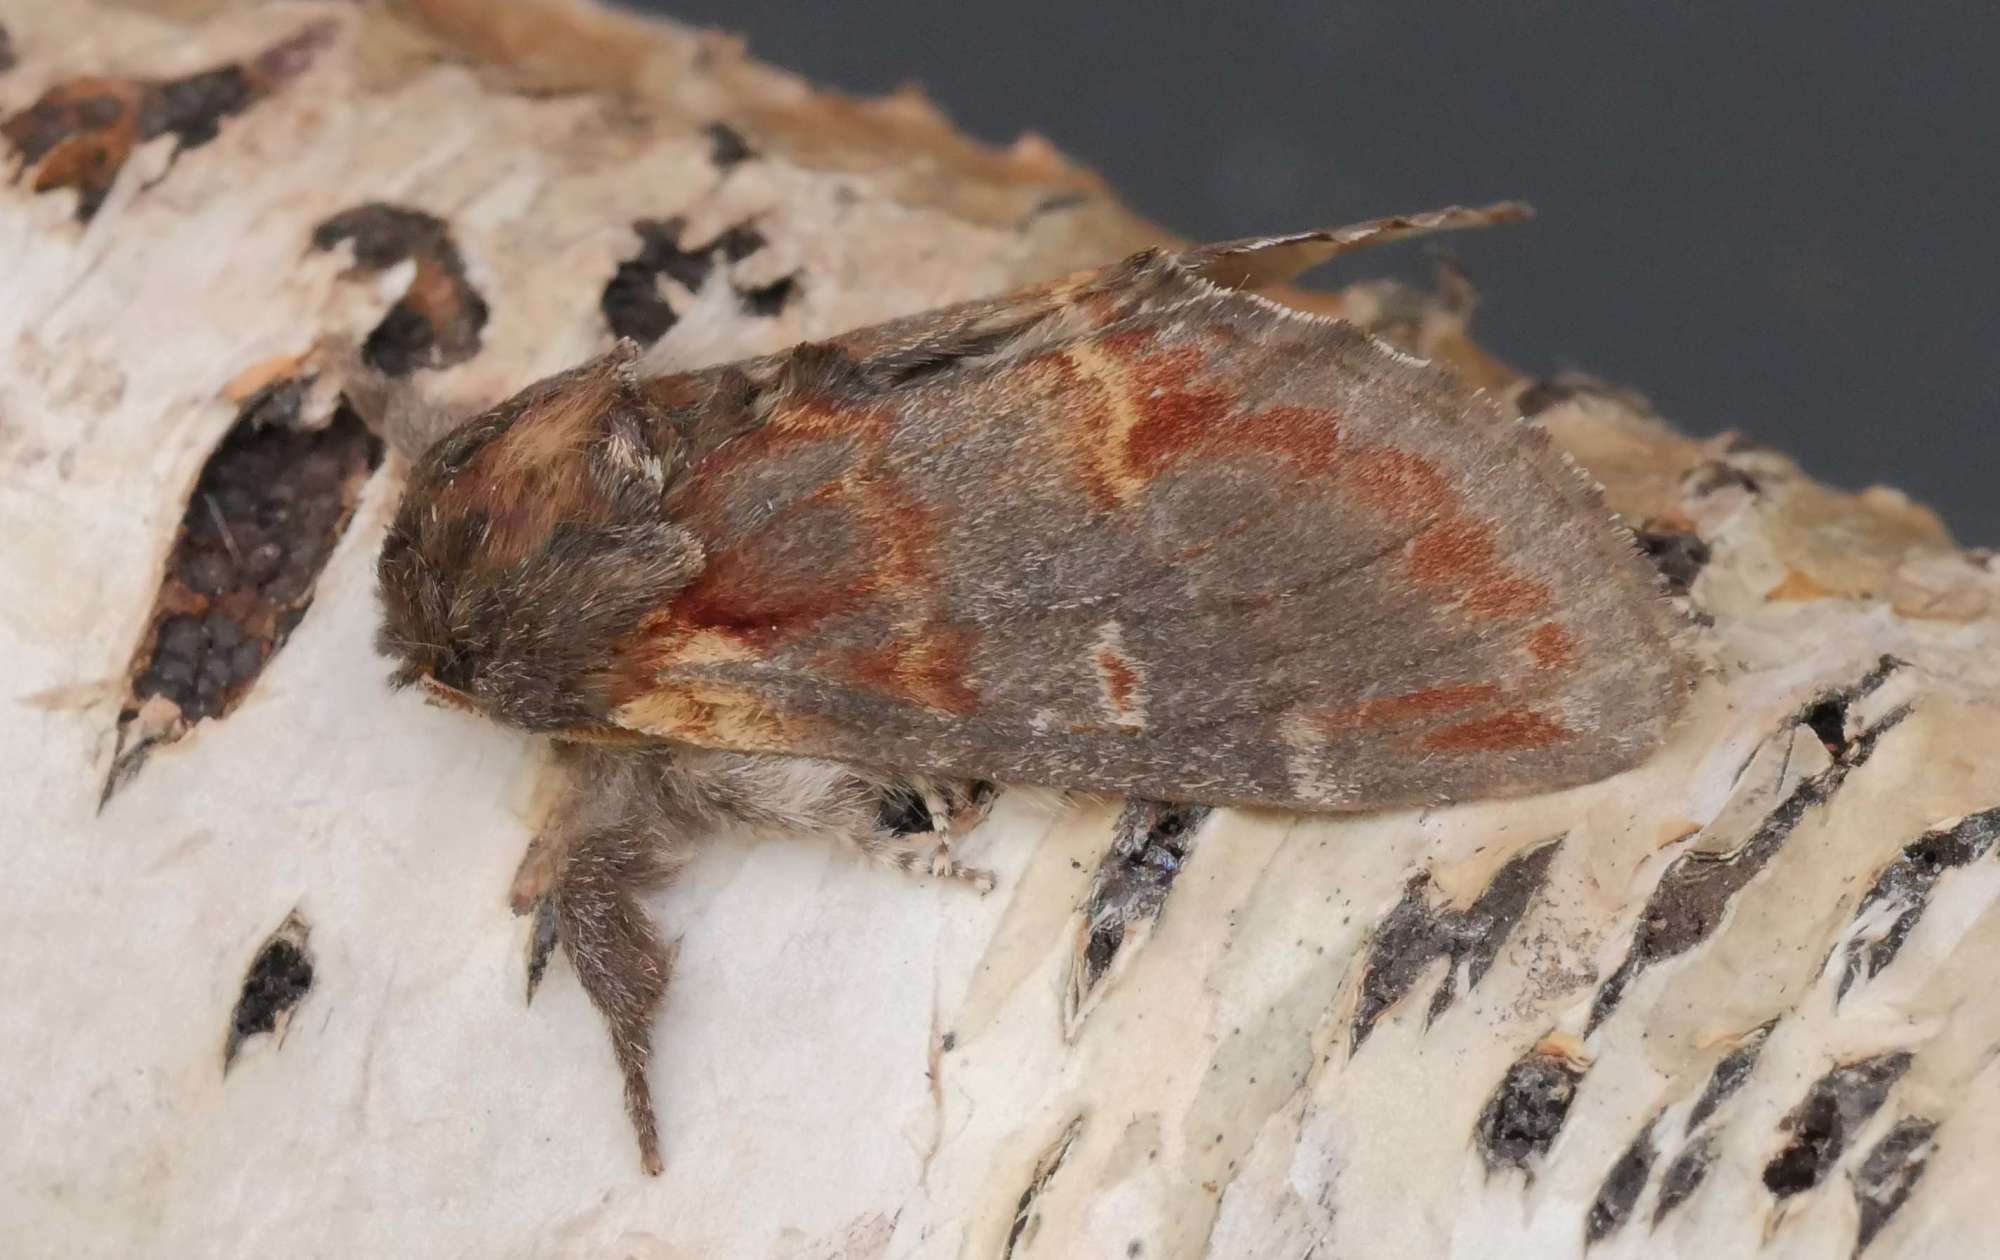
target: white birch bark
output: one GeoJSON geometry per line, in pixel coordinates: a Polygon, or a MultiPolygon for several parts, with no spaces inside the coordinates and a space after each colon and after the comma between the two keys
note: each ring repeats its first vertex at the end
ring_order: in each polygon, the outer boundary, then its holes
{"type": "MultiPolygon", "coordinates": [[[[798,842],[712,850],[654,909],[682,942],[653,1072],[668,1171],[641,1177],[601,1025],[561,963],[524,1007],[525,922],[507,913],[508,884],[545,803],[545,762],[530,740],[389,692],[373,650],[372,560],[402,469],[365,470],[365,440],[299,437],[259,467],[283,482],[319,449],[341,474],[294,486],[307,499],[354,501],[295,628],[256,673],[220,685],[228,713],[195,722],[171,699],[138,704],[161,599],[187,600],[177,536],[236,537],[205,469],[246,408],[310,431],[331,419],[331,390],[306,382],[321,338],[382,334],[433,397],[480,405],[606,344],[605,284],[642,253],[641,220],[680,262],[626,292],[691,361],[741,355],[1115,257],[1155,236],[1038,141],[980,150],[910,97],[864,104],[822,96],[719,39],[561,3],[27,0],[0,11],[0,112],[20,175],[0,192],[0,746],[9,873],[0,886],[0,1213],[9,1254],[871,1257],[1966,1256],[1994,1246],[1991,1188],[2000,1171],[2000,573],[1895,492],[1833,493],[1773,452],[1683,437],[1607,389],[1519,379],[1472,348],[1449,305],[1378,287],[1323,300],[1450,361],[1534,411],[1691,588],[1706,675],[1687,722],[1660,756],[1618,779],[1534,800],[1342,819],[1218,812],[1144,855],[1178,867],[1156,913],[1115,941],[1089,932],[1093,905],[1135,896],[1115,804],[1058,815],[1006,797],[967,854],[1000,876],[990,897],[914,882],[798,842]],[[373,266],[361,237],[316,247],[315,228],[371,202],[399,210],[373,266]],[[99,809],[115,761],[150,735],[156,742],[99,809]],[[103,192],[86,223],[75,184],[103,192]]],[[[195,678],[232,649],[210,637],[193,650],[195,678]]],[[[251,641],[297,605],[264,600],[251,641]]]]}

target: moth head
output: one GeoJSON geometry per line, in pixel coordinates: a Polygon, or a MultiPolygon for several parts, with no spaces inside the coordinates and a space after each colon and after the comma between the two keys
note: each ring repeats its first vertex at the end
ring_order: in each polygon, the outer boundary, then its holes
{"type": "Polygon", "coordinates": [[[417,461],[379,559],[378,580],[383,616],[377,647],[395,662],[391,680],[397,687],[419,684],[430,697],[529,730],[580,733],[602,729],[616,706],[617,669],[627,643],[648,612],[665,604],[702,568],[700,544],[664,517],[661,501],[671,479],[673,430],[661,424],[618,361],[607,358],[539,383],[445,436],[417,461]]]}

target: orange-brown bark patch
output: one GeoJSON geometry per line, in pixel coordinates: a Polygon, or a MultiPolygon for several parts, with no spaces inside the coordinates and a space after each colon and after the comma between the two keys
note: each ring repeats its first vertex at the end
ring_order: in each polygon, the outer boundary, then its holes
{"type": "MultiPolygon", "coordinates": [[[[461,277],[452,275],[442,260],[435,255],[422,254],[414,256],[415,270],[409,287],[401,301],[433,328],[444,329],[466,323],[474,317],[468,309],[470,291],[461,277]]],[[[477,317],[482,324],[486,316],[481,310],[477,317]]]]}
{"type": "Polygon", "coordinates": [[[177,151],[201,147],[216,137],[225,121],[246,109],[305,68],[338,31],[336,22],[314,22],[245,61],[225,63],[175,79],[151,80],[88,76],[53,85],[30,105],[0,122],[0,132],[24,167],[33,168],[31,187],[38,193],[68,187],[78,194],[76,217],[87,222],[101,206],[134,148],[140,143],[171,134],[177,151]]]}

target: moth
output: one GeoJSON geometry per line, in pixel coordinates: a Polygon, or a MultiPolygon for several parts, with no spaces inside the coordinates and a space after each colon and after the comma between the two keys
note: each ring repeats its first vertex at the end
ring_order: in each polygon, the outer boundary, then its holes
{"type": "Polygon", "coordinates": [[[1363,245],[1520,216],[1507,204],[1371,221],[1345,228],[1168,250],[739,362],[674,373],[653,368],[630,344],[536,384],[436,441],[416,463],[380,556],[381,649],[396,661],[393,682],[558,742],[570,779],[527,900],[539,915],[530,984],[557,943],[608,1024],[645,1170],[662,1167],[646,1067],[672,955],[641,905],[707,837],[730,830],[830,835],[898,868],[987,885],[953,850],[1001,785],[1318,812],[1376,810],[1533,793],[1589,782],[1630,767],[1661,743],[1687,688],[1677,612],[1593,488],[1536,429],[1441,371],[1341,321],[1291,310],[1254,292],[1363,245]]]}

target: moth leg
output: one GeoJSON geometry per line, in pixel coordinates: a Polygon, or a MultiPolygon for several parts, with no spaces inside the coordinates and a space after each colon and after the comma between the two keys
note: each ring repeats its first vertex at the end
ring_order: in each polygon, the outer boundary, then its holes
{"type": "Polygon", "coordinates": [[[937,831],[894,833],[877,830],[858,833],[850,838],[865,856],[909,874],[923,874],[969,884],[983,894],[993,889],[996,880],[989,870],[960,863],[952,853],[949,833],[937,831]]]}
{"type": "Polygon", "coordinates": [[[534,921],[526,967],[526,1001],[531,1004],[545,973],[548,960],[558,940],[559,932],[556,900],[550,895],[532,906],[534,921]]]}
{"type": "Polygon", "coordinates": [[[990,871],[960,863],[951,850],[953,837],[976,826],[989,811],[998,789],[985,782],[910,780],[883,787],[874,824],[859,828],[848,837],[866,856],[908,873],[922,873],[969,884],[985,894],[996,883],[990,871]]]}
{"type": "Polygon", "coordinates": [[[941,789],[934,786],[931,793],[944,804],[944,812],[932,814],[945,820],[941,829],[953,834],[961,834],[971,831],[986,819],[999,795],[998,785],[982,780],[948,782],[941,789]]]}
{"type": "Polygon", "coordinates": [[[555,826],[544,828],[535,835],[524,853],[509,890],[509,904],[514,916],[534,916],[526,963],[525,1002],[531,1005],[545,973],[549,958],[557,942],[556,902],[553,894],[565,854],[569,828],[555,826]]]}
{"type": "Polygon", "coordinates": [[[666,990],[678,944],[663,943],[640,902],[641,895],[665,884],[680,866],[652,834],[630,824],[602,827],[572,841],[556,885],[538,915],[536,945],[545,961],[548,947],[542,943],[544,914],[554,940],[560,942],[584,990],[606,1022],[623,1083],[626,1106],[639,1145],[643,1169],[651,1176],[661,1172],[657,1123],[647,1076],[652,1050],[652,1024],[666,990]]]}

